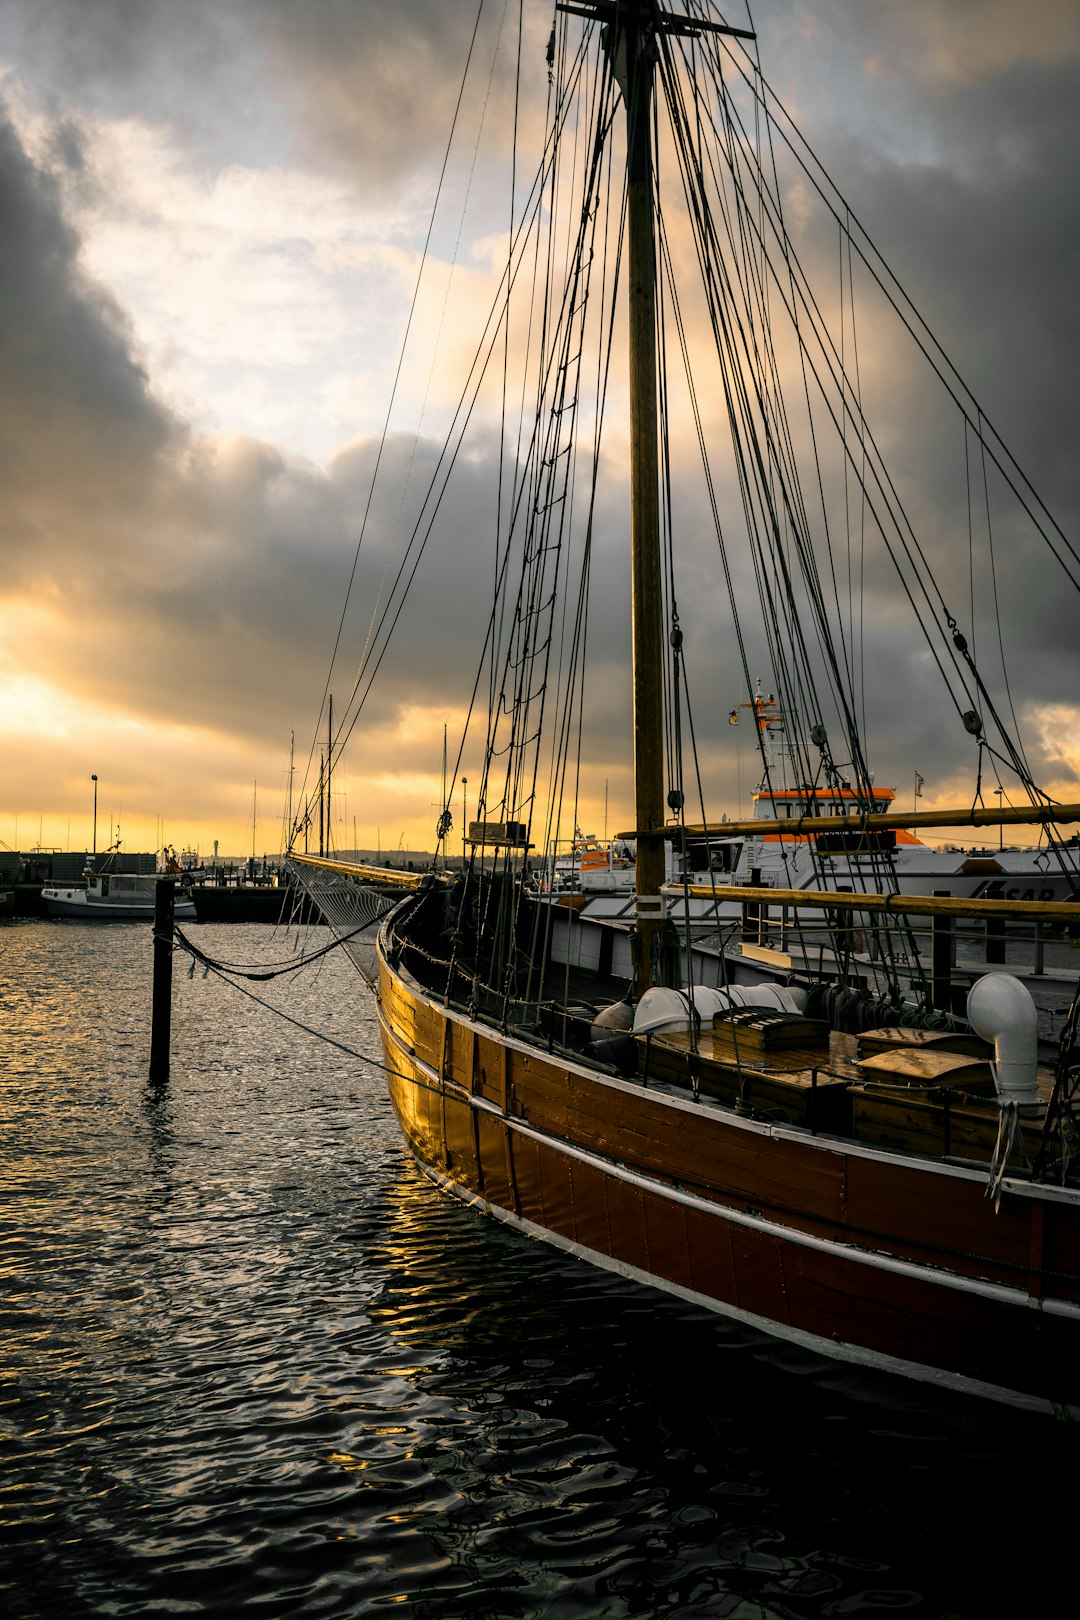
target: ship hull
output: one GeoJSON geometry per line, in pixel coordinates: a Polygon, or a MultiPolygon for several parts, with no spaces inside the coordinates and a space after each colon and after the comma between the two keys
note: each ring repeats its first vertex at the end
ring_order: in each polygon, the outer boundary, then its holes
{"type": "Polygon", "coordinates": [[[380,950],[380,1013],[391,1100],[411,1150],[428,1174],[447,1190],[517,1227],[591,1261],[830,1355],[1027,1407],[1080,1414],[1080,1204],[1070,1191],[1008,1179],[998,1211],[986,1196],[987,1174],[744,1118],[733,1112],[604,1075],[501,1034],[436,1001],[380,950]]]}

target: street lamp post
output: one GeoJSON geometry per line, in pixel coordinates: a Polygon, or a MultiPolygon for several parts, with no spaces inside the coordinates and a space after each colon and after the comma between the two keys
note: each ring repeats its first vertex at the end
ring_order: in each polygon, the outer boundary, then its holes
{"type": "Polygon", "coordinates": [[[96,865],[96,836],[97,814],[97,791],[98,775],[95,773],[90,777],[94,785],[93,790],[93,855],[96,865]]]}
{"type": "MultiPolygon", "coordinates": [[[[999,823],[999,851],[1003,850],[1003,823],[999,823]]],[[[999,801],[999,814],[1002,806],[1003,789],[1000,787],[994,791],[999,801]]]]}
{"type": "Polygon", "coordinates": [[[466,848],[467,834],[467,775],[460,778],[463,791],[462,823],[463,839],[463,873],[465,869],[467,858],[466,848]]]}

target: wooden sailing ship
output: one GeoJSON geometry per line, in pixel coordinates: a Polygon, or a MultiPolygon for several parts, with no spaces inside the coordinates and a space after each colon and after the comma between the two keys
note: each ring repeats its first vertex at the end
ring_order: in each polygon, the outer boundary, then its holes
{"type": "MultiPolygon", "coordinates": [[[[668,527],[658,263],[673,256],[656,214],[655,85],[691,135],[709,120],[679,99],[674,60],[701,74],[740,33],[705,4],[677,13],[652,0],[578,0],[563,5],[548,54],[557,88],[579,80],[591,47],[598,132],[583,167],[600,174],[619,104],[626,110],[626,173],[618,235],[628,314],[634,679],[635,825],[635,899],[631,923],[553,953],[559,902],[528,887],[534,778],[510,772],[500,792],[486,774],[466,871],[400,875],[407,895],[382,921],[373,966],[390,1095],[412,1153],[437,1185],[514,1227],[589,1260],[822,1352],[1022,1405],[1080,1412],[1080,1202],[1074,1002],[1053,1067],[1037,1068],[1034,1024],[1017,981],[1002,973],[959,1020],[911,950],[906,977],[896,976],[897,940],[917,912],[1033,919],[1076,927],[1080,905],[1064,902],[917,899],[899,895],[882,846],[879,892],[768,891],[772,901],[823,914],[835,946],[817,953],[818,970],[880,1033],[845,1031],[815,1012],[813,956],[745,951],[734,938],[714,943],[712,985],[671,983],[698,958],[672,927],[672,901],[715,892],[706,881],[667,883],[665,841],[730,835],[744,824],[690,826],[678,773],[681,634],[663,561],[668,527]],[[860,930],[888,926],[886,945],[857,957],[844,937],[855,912],[860,930]],[[886,989],[870,996],[869,973],[884,973],[886,989]],[[618,970],[632,954],[633,983],[618,970]]],[[[534,589],[504,663],[520,683],[513,703],[494,681],[488,760],[522,757],[535,738],[531,706],[551,628],[544,560],[552,530],[541,527],[539,545],[523,547],[522,576],[534,589]],[[517,730],[508,749],[497,735],[498,716],[512,712],[517,730]]],[[[579,240],[563,296],[562,373],[548,400],[551,437],[540,444],[521,506],[549,515],[567,495],[558,485],[577,399],[564,362],[583,330],[577,317],[596,250],[597,186],[578,217],[579,240]]],[[[297,855],[293,865],[352,950],[383,869],[297,855]]],[[[805,836],[873,834],[901,821],[882,812],[852,735],[852,786],[841,790],[820,719],[807,728],[847,816],[817,816],[805,836]]],[[[1054,829],[1080,815],[1032,791],[1012,819],[1041,825],[1058,855],[1054,829]]],[[[964,690],[990,697],[955,620],[949,623],[964,690]]],[[[938,814],[942,825],[993,819],[977,808],[938,814]]],[[[764,890],[737,887],[727,897],[759,910],[764,890]]],[[[985,720],[971,707],[962,724],[983,748],[985,720]]],[[[560,88],[553,98],[555,134],[568,116],[560,88]]],[[[537,194],[555,178],[550,142],[537,194]]],[[[520,262],[512,249],[506,296],[520,262]]]]}

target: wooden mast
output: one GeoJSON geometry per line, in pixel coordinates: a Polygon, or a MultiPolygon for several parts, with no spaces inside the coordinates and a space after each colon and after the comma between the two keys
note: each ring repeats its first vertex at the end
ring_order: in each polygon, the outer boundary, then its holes
{"type": "Polygon", "coordinates": [[[665,827],[663,682],[665,637],[663,625],[659,486],[655,223],[653,186],[652,97],[658,33],[693,35],[705,32],[753,38],[753,33],[701,18],[682,16],[662,9],[658,0],[557,0],[557,10],[605,24],[605,44],[625,103],[627,126],[627,225],[631,490],[631,550],[636,911],[640,951],[636,980],[638,996],[651,986],[653,945],[664,923],[665,827]]]}
{"type": "Polygon", "coordinates": [[[621,37],[615,44],[617,66],[625,66],[621,83],[627,118],[629,369],[631,454],[631,553],[634,751],[636,829],[635,885],[640,953],[636,975],[638,996],[651,986],[653,946],[664,920],[664,787],[663,634],[659,489],[656,324],[656,265],[653,196],[652,97],[655,42],[653,0],[630,0],[623,10],[621,37]]]}
{"type": "Polygon", "coordinates": [[[654,943],[664,924],[665,826],[663,684],[665,645],[662,604],[656,315],[656,266],[652,131],[652,96],[658,32],[694,35],[704,31],[753,38],[753,34],[723,24],[666,12],[656,0],[592,0],[579,4],[563,2],[557,8],[607,22],[607,45],[626,108],[630,431],[631,437],[631,551],[633,696],[636,840],[635,883],[637,922],[640,952],[635,981],[638,997],[651,986],[654,943]]]}

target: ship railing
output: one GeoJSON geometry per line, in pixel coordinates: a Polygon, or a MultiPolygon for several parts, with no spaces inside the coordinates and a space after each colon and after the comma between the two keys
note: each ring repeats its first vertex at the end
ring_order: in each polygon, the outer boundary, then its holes
{"type": "Polygon", "coordinates": [[[1033,923],[1034,962],[1032,971],[1037,977],[1045,974],[1045,948],[1049,931],[1080,935],[1080,902],[1068,901],[1007,900],[956,897],[939,890],[929,896],[837,890],[782,889],[761,884],[684,885],[679,892],[696,898],[741,904],[741,936],[744,944],[785,952],[794,935],[804,947],[815,932],[841,939],[855,952],[864,948],[862,918],[886,917],[930,918],[930,976],[933,1005],[949,1011],[953,1003],[952,976],[956,964],[956,920],[970,918],[983,925],[988,964],[1003,964],[1006,952],[1005,924],[1011,920],[1033,923]],[[826,912],[827,918],[819,931],[797,918],[802,909],[826,912]]]}

